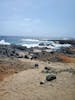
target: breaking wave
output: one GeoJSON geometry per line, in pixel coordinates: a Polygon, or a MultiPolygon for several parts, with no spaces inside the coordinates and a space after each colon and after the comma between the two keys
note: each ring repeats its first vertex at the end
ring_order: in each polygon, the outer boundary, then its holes
{"type": "Polygon", "coordinates": [[[2,40],[1,39],[0,44],[5,45],[10,45],[10,43],[5,41],[6,40],[2,40]]]}
{"type": "Polygon", "coordinates": [[[39,42],[39,40],[35,39],[21,39],[21,41],[26,41],[35,42],[39,42]]]}

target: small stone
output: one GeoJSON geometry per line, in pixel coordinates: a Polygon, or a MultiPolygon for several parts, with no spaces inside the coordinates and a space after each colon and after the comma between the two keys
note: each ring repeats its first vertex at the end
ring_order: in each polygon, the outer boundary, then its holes
{"type": "Polygon", "coordinates": [[[38,68],[39,65],[37,64],[36,63],[34,67],[37,68],[38,68]]]}
{"type": "Polygon", "coordinates": [[[51,81],[55,79],[56,79],[56,75],[54,74],[50,74],[46,76],[46,81],[51,81]]]}
{"type": "Polygon", "coordinates": [[[50,70],[50,68],[48,67],[43,68],[46,70],[50,70]]]}
{"type": "Polygon", "coordinates": [[[41,81],[40,84],[41,85],[45,83],[44,81],[41,81]]]}

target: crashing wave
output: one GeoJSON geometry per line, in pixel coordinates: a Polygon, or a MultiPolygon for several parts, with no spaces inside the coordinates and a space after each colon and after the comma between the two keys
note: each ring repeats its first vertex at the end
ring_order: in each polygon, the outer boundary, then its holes
{"type": "Polygon", "coordinates": [[[39,40],[35,39],[20,39],[23,41],[35,42],[39,42],[39,40]]]}
{"type": "Polygon", "coordinates": [[[72,45],[70,44],[57,44],[52,41],[48,42],[43,42],[38,45],[41,47],[45,47],[53,49],[60,49],[62,47],[70,47],[72,45]]]}
{"type": "Polygon", "coordinates": [[[24,44],[21,46],[26,46],[28,48],[34,47],[38,47],[38,44],[24,44]]]}
{"type": "Polygon", "coordinates": [[[5,45],[10,45],[10,43],[9,42],[5,42],[5,40],[1,40],[0,43],[0,44],[5,45]]]}

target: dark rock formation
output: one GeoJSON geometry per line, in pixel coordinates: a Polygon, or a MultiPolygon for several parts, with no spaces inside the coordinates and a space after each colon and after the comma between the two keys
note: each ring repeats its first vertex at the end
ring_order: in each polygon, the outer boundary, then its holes
{"type": "Polygon", "coordinates": [[[22,52],[26,51],[26,47],[14,45],[0,45],[0,56],[13,57],[19,58],[23,58],[22,55],[19,55],[20,52],[22,52]]]}
{"type": "Polygon", "coordinates": [[[75,40],[59,40],[59,43],[62,44],[68,44],[75,45],[75,40]]]}

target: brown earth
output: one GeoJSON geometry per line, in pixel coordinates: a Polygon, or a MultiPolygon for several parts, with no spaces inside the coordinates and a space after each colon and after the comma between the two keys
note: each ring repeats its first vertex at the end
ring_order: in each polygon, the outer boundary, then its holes
{"type": "Polygon", "coordinates": [[[61,62],[68,63],[75,63],[75,56],[74,58],[72,57],[67,56],[63,54],[60,55],[59,53],[58,58],[59,58],[61,62]]]}
{"type": "Polygon", "coordinates": [[[27,62],[26,63],[19,60],[20,59],[13,58],[15,59],[9,58],[5,57],[7,58],[0,58],[0,81],[1,81],[8,76],[13,75],[11,74],[17,73],[21,71],[22,71],[32,68],[32,67],[31,63],[27,62]]]}
{"type": "Polygon", "coordinates": [[[38,58],[38,60],[45,61],[54,62],[58,62],[71,63],[75,63],[75,57],[73,57],[69,55],[62,53],[54,53],[52,54],[48,53],[50,54],[47,53],[38,58]]]}

